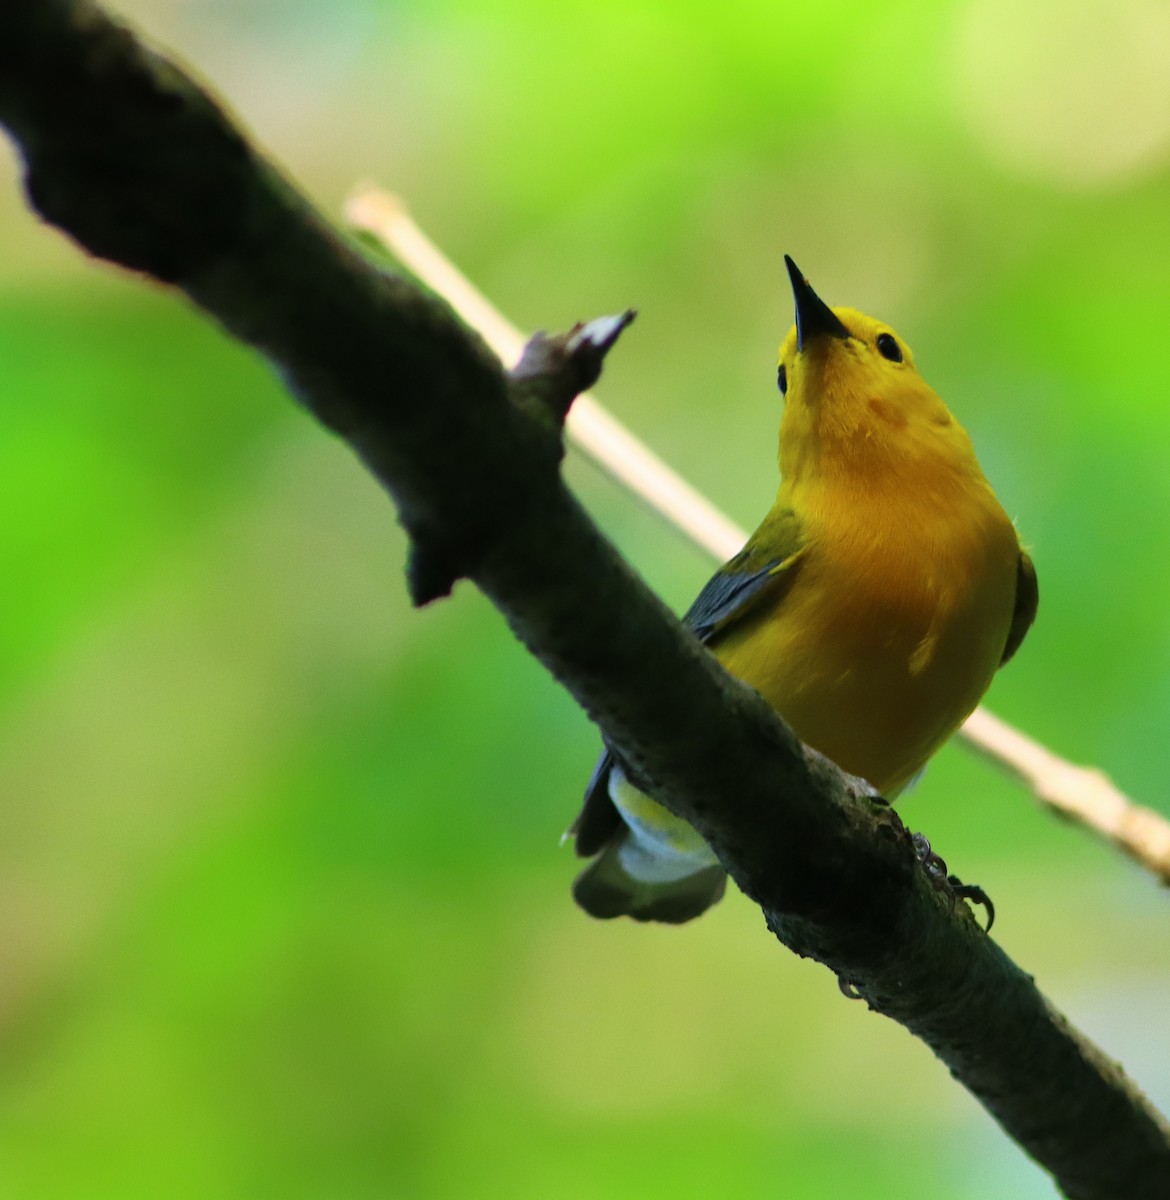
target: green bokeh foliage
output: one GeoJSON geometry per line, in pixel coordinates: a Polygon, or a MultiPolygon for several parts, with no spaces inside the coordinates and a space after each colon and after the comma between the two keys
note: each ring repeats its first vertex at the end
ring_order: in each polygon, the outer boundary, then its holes
{"type": "MultiPolygon", "coordinates": [[[[8,268],[0,266],[0,555],[4,573],[0,659],[0,1192],[11,1197],[530,1197],[1042,1195],[1047,1185],[910,1037],[841,999],[829,974],[780,952],[738,895],[683,931],[592,924],[570,905],[571,851],[557,848],[596,750],[595,732],[467,585],[425,613],[409,610],[400,579],[404,543],[388,503],[352,458],[291,405],[267,367],[170,294],[86,260],[19,207],[12,159],[0,211],[8,268]]],[[[1128,170],[1078,187],[1003,159],[965,97],[964,5],[624,4],[294,2],[170,5],[138,0],[129,13],[197,66],[319,202],[334,212],[351,181],[371,175],[403,192],[423,225],[518,322],[549,328],[633,304],[642,314],[608,364],[602,399],[743,524],[764,512],[775,486],[774,348],[790,322],[780,255],[790,251],[830,302],[855,304],[892,320],[965,425],[1037,561],[1044,600],[1035,633],[991,694],[997,711],[1169,813],[1160,788],[1170,696],[1166,336],[1170,310],[1170,179],[1164,146],[1128,170]]],[[[1125,861],[1037,811],[1027,795],[961,747],[947,747],[903,807],[909,821],[997,898],[1003,944],[1164,1102],[1170,1082],[1157,1039],[1168,948],[1165,897],[1125,861]]],[[[669,602],[684,608],[711,565],[582,462],[569,459],[568,477],[606,529],[669,602]]]]}

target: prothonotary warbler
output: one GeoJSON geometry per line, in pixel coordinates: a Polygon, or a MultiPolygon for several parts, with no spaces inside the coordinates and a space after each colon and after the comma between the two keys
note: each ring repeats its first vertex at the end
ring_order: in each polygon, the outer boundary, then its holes
{"type": "MultiPolygon", "coordinates": [[[[746,545],[705,587],[683,620],[729,671],[751,685],[774,707],[801,740],[894,799],[977,705],[998,667],[1014,656],[1033,620],[1038,598],[1035,570],[978,462],[967,434],[919,374],[908,346],[890,327],[853,309],[827,307],[786,255],[797,317],[779,352],[778,385],[785,398],[779,438],[780,485],[775,504],[746,545]]],[[[595,859],[574,883],[575,900],[592,915],[680,923],[700,914],[722,896],[726,875],[707,845],[692,828],[631,784],[608,751],[599,760],[573,831],[578,854],[595,859]]]]}

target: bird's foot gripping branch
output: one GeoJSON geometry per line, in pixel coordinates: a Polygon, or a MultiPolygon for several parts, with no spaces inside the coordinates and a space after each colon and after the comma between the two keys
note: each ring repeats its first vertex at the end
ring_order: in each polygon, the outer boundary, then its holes
{"type": "Polygon", "coordinates": [[[28,196],[41,213],[92,253],[176,285],[231,333],[266,355],[310,411],[349,442],[388,490],[420,550],[442,566],[418,568],[417,595],[437,594],[453,575],[465,573],[494,601],[518,635],[600,725],[608,742],[659,803],[697,830],[784,943],[852,981],[868,1003],[920,1036],[1017,1142],[1047,1167],[1070,1198],[1161,1200],[1170,1194],[1170,1138],[1165,1123],[1107,1058],[1074,1031],[961,908],[953,911],[920,871],[911,840],[891,810],[857,793],[840,771],[804,748],[757,694],[729,675],[650,593],[590,523],[558,478],[559,444],[533,395],[563,395],[574,386],[541,369],[513,378],[445,305],[400,275],[372,267],[266,162],[190,79],[85,0],[10,0],[0,8],[0,117],[23,155],[28,196]]]}
{"type": "MultiPolygon", "coordinates": [[[[564,334],[552,335],[538,331],[527,344],[518,363],[510,373],[512,402],[546,444],[546,466],[555,470],[564,454],[563,426],[573,400],[600,377],[604,357],[636,316],[632,309],[620,314],[578,324],[564,334]]],[[[465,543],[459,550],[420,530],[413,535],[407,579],[412,601],[418,607],[449,594],[459,578],[469,574],[478,549],[465,543]]]]}
{"type": "Polygon", "coordinates": [[[929,840],[924,834],[916,833],[912,838],[915,851],[932,885],[950,897],[952,902],[962,899],[982,907],[986,914],[985,932],[989,933],[995,920],[995,908],[986,891],[979,885],[964,884],[958,876],[949,873],[946,862],[933,849],[929,840]]]}

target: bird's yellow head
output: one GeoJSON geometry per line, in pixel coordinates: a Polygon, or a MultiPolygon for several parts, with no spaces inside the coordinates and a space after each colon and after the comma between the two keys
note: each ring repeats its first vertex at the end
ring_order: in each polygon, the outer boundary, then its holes
{"type": "Polygon", "coordinates": [[[796,321],[779,350],[778,384],[786,403],[780,430],[780,465],[782,476],[792,484],[809,477],[861,476],[867,483],[896,482],[908,470],[981,475],[968,436],[938,396],[919,375],[909,346],[887,325],[850,308],[830,308],[816,294],[791,259],[785,256],[795,299],[796,321]]]}

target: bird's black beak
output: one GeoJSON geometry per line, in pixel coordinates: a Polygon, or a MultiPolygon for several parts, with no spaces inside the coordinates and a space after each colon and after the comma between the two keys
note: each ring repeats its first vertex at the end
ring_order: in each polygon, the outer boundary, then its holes
{"type": "Polygon", "coordinates": [[[784,258],[790,278],[795,302],[795,314],[798,350],[804,350],[806,345],[811,339],[822,336],[846,339],[850,337],[849,331],[832,311],[817,295],[792,259],[786,254],[784,258]]]}

